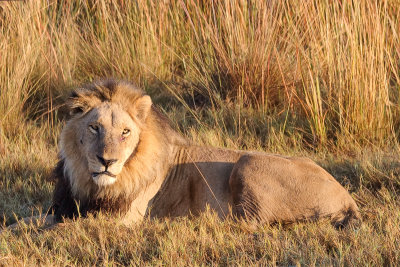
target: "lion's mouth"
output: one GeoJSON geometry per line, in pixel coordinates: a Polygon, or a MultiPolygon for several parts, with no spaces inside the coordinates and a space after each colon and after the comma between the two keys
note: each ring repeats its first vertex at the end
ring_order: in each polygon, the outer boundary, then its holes
{"type": "Polygon", "coordinates": [[[100,175],[106,175],[111,177],[116,178],[116,175],[113,174],[107,171],[103,171],[105,172],[94,172],[92,173],[92,177],[94,178],[100,175]]]}
{"type": "Polygon", "coordinates": [[[105,172],[93,172],[92,174],[92,178],[95,183],[100,187],[105,186],[111,185],[115,183],[117,179],[115,175],[107,171],[103,171],[105,172]]]}

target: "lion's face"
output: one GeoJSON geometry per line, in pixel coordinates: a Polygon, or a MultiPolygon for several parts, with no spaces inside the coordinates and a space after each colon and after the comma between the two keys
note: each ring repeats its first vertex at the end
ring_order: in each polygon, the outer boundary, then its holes
{"type": "Polygon", "coordinates": [[[100,186],[110,185],[115,182],[125,163],[134,152],[139,140],[140,127],[129,114],[116,104],[107,102],[104,102],[87,113],[81,120],[81,127],[82,131],[78,137],[80,144],[81,152],[87,160],[88,170],[94,182],[100,186]]]}
{"type": "Polygon", "coordinates": [[[126,180],[126,167],[131,166],[139,151],[142,143],[143,135],[147,130],[147,120],[151,112],[152,102],[150,97],[130,84],[122,82],[117,83],[111,80],[91,84],[73,91],[66,103],[71,115],[62,131],[60,141],[60,154],[64,162],[64,172],[70,183],[72,191],[79,197],[85,198],[92,191],[107,187],[107,190],[129,184],[126,180]]]}

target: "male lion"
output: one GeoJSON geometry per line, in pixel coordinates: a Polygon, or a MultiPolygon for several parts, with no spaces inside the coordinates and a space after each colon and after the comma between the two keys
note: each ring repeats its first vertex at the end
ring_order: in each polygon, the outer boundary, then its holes
{"type": "Polygon", "coordinates": [[[56,221],[78,215],[101,210],[123,214],[124,221],[128,223],[140,220],[145,216],[154,217],[197,215],[205,210],[208,204],[222,219],[227,216],[265,223],[285,223],[322,218],[329,218],[334,225],[344,225],[351,219],[360,217],[356,203],[345,189],[328,173],[309,159],[274,155],[265,153],[242,151],[192,145],[171,128],[166,120],[152,104],[150,97],[128,82],[109,80],[94,83],[75,90],[67,102],[71,115],[61,133],[60,146],[60,159],[54,172],[57,182],[55,188],[52,207],[56,221]]]}

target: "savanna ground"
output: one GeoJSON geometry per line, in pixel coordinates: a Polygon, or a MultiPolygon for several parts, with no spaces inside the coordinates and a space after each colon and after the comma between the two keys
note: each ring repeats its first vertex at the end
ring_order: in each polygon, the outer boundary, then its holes
{"type": "Polygon", "coordinates": [[[399,156],[400,92],[400,2],[395,0],[337,1],[322,0],[266,1],[213,1],[209,0],[131,1],[60,1],[28,0],[0,3],[0,223],[7,226],[20,218],[45,211],[49,208],[53,184],[48,177],[57,157],[57,141],[66,116],[62,100],[74,86],[103,77],[123,78],[135,82],[149,93],[158,107],[168,116],[176,129],[197,143],[232,148],[257,150],[290,155],[303,155],[314,159],[336,177],[351,193],[360,207],[363,221],[359,227],[336,230],[328,222],[302,223],[287,226],[249,225],[227,221],[219,221],[211,211],[198,218],[160,221],[147,221],[129,228],[117,224],[115,220],[104,215],[71,221],[46,232],[32,226],[0,233],[0,266],[40,265],[54,266],[73,265],[273,265],[398,266],[400,262],[400,160],[399,156]]]}

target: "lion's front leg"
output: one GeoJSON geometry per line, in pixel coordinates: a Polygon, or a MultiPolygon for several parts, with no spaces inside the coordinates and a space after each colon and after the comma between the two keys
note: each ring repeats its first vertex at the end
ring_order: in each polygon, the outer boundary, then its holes
{"type": "Polygon", "coordinates": [[[11,230],[12,230],[22,226],[23,225],[34,225],[39,227],[42,229],[47,229],[52,227],[57,223],[56,219],[54,215],[40,214],[42,215],[33,216],[24,218],[15,223],[6,227],[11,230]]]}

